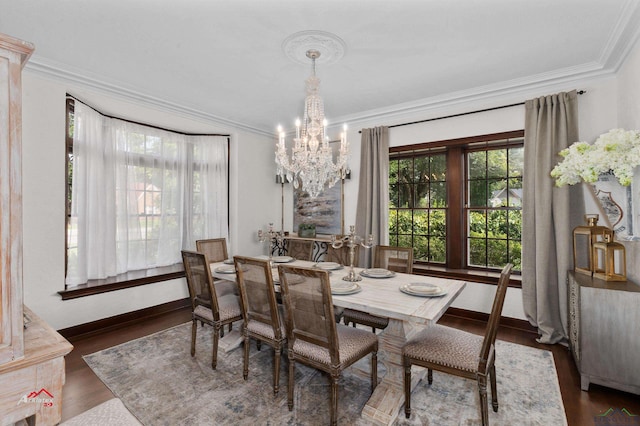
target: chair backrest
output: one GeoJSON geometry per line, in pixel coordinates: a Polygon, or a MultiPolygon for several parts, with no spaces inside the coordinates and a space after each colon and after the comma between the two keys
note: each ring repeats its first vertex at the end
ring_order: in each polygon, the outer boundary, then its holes
{"type": "Polygon", "coordinates": [[[198,252],[206,254],[209,261],[212,262],[219,262],[223,261],[228,258],[227,246],[225,238],[216,238],[214,239],[205,239],[196,241],[196,249],[198,252]]]}
{"type": "MultiPolygon", "coordinates": [[[[350,248],[344,244],[341,248],[333,248],[329,242],[326,254],[324,260],[328,262],[334,262],[339,263],[345,266],[350,266],[350,248]]],[[[360,246],[356,246],[354,249],[354,261],[353,266],[357,267],[359,262],[359,252],[360,246]]]]}
{"type": "Polygon", "coordinates": [[[282,334],[281,321],[278,308],[269,259],[259,259],[241,256],[234,256],[234,262],[236,270],[237,281],[245,326],[252,320],[260,322],[270,326],[273,330],[275,338],[279,340],[283,338],[282,334]]]}
{"type": "Polygon", "coordinates": [[[413,261],[413,247],[397,247],[391,246],[379,245],[375,247],[374,263],[374,267],[387,269],[392,271],[404,273],[412,273],[413,261]]]}
{"type": "Polygon", "coordinates": [[[313,246],[314,242],[313,240],[293,239],[287,239],[287,254],[299,260],[305,260],[310,261],[312,260],[313,246]]]}
{"type": "Polygon", "coordinates": [[[489,360],[492,356],[499,323],[500,320],[510,276],[513,266],[512,264],[507,264],[501,272],[492,308],[487,325],[480,354],[478,371],[485,371],[489,360]]]}
{"type": "Polygon", "coordinates": [[[213,317],[215,321],[219,321],[219,311],[216,294],[214,287],[208,259],[204,253],[182,250],[182,255],[186,278],[193,311],[199,305],[205,306],[211,309],[213,313],[213,317]]]}
{"type": "Polygon", "coordinates": [[[339,363],[339,348],[328,272],[323,270],[282,265],[278,266],[283,301],[285,306],[287,335],[289,348],[292,348],[298,339],[325,348],[329,351],[331,361],[334,365],[339,363]]]}

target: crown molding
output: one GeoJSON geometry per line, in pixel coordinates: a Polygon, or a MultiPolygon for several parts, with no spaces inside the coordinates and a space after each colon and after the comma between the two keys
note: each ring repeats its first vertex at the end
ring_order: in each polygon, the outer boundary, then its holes
{"type": "Polygon", "coordinates": [[[170,101],[151,96],[112,82],[108,82],[84,72],[70,70],[66,67],[38,57],[34,55],[25,66],[26,71],[63,82],[73,84],[82,88],[94,90],[107,95],[127,101],[131,101],[155,108],[163,111],[184,116],[193,119],[222,127],[224,132],[234,133],[230,130],[243,130],[249,132],[271,137],[273,132],[228,119],[170,101]]]}
{"type": "Polygon", "coordinates": [[[624,5],[620,14],[620,18],[617,22],[609,38],[600,55],[599,61],[604,67],[617,72],[625,61],[634,45],[640,37],[640,2],[637,0],[626,0],[624,5]]]}
{"type": "MultiPolygon", "coordinates": [[[[512,80],[478,87],[468,90],[448,93],[407,103],[393,105],[386,107],[333,118],[333,122],[348,122],[352,125],[357,122],[361,122],[382,119],[389,123],[392,119],[413,114],[421,113],[478,102],[487,102],[495,99],[504,102],[505,98],[514,98],[518,95],[528,95],[546,90],[556,91],[565,90],[568,85],[584,85],[586,81],[600,79],[615,76],[615,72],[610,69],[605,69],[597,61],[547,73],[542,73],[525,78],[512,80]]],[[[582,87],[575,87],[578,91],[582,87]]]]}

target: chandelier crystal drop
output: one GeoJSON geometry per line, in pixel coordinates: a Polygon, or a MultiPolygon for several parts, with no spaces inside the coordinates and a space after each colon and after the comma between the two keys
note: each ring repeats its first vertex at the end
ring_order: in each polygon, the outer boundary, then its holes
{"type": "Polygon", "coordinates": [[[275,156],[275,161],[277,165],[277,173],[284,182],[285,175],[288,181],[292,181],[295,188],[299,188],[308,193],[310,198],[315,198],[327,188],[333,187],[339,179],[344,179],[349,172],[348,160],[349,152],[345,126],[341,134],[339,151],[334,162],[332,149],[326,135],[327,120],[325,119],[323,101],[318,92],[320,80],[315,75],[315,61],[320,56],[320,52],[316,50],[310,50],[305,53],[312,61],[312,74],[306,81],[306,94],[303,121],[296,120],[296,134],[290,158],[285,144],[285,133],[278,125],[278,139],[275,156]]]}

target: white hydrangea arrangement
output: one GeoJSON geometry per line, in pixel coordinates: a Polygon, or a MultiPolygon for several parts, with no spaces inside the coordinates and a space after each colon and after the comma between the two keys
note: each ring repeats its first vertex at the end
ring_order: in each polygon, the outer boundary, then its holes
{"type": "Polygon", "coordinates": [[[589,183],[596,182],[601,174],[612,171],[622,186],[627,186],[631,184],[633,177],[633,169],[640,164],[640,132],[633,130],[613,129],[608,132],[599,136],[593,145],[583,142],[575,142],[568,148],[563,150],[558,154],[564,158],[551,172],[551,177],[556,178],[556,186],[571,185],[578,183],[582,180],[589,183]]]}

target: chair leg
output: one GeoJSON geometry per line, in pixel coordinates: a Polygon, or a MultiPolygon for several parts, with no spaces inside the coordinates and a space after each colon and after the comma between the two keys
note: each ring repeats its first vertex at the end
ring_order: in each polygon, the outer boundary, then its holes
{"type": "Polygon", "coordinates": [[[496,384],[495,365],[493,364],[490,369],[490,376],[489,376],[491,388],[492,402],[492,407],[494,412],[498,412],[497,384],[496,386],[496,384]]]}
{"type": "Polygon", "coordinates": [[[197,320],[194,319],[192,322],[192,327],[191,346],[191,357],[195,356],[196,337],[197,329],[197,320]]]}
{"type": "Polygon", "coordinates": [[[330,420],[330,424],[333,426],[337,426],[338,397],[338,389],[339,373],[332,373],[330,377],[331,383],[331,399],[330,420]]]}
{"type": "Polygon", "coordinates": [[[373,351],[375,352],[372,352],[371,367],[371,388],[372,394],[375,389],[377,385],[377,368],[378,364],[377,359],[377,351],[373,351]]]}
{"type": "Polygon", "coordinates": [[[289,412],[293,410],[294,387],[294,380],[295,370],[294,366],[295,362],[290,355],[289,360],[289,369],[288,382],[289,380],[288,387],[288,404],[289,412]]]}
{"type": "Polygon", "coordinates": [[[429,368],[427,373],[428,381],[429,385],[431,385],[433,381],[433,370],[429,368]]]}
{"type": "Polygon", "coordinates": [[[487,379],[486,375],[482,374],[478,374],[477,376],[479,396],[480,398],[480,405],[482,421],[482,426],[488,426],[488,412],[487,389],[486,387],[487,383],[487,379]]]}
{"type": "Polygon", "coordinates": [[[243,370],[243,376],[244,380],[247,380],[248,376],[249,353],[250,345],[250,340],[248,334],[247,335],[245,331],[244,342],[244,349],[243,370]]]}
{"type": "Polygon", "coordinates": [[[217,364],[218,342],[219,341],[220,329],[221,327],[219,323],[216,323],[214,326],[213,340],[212,361],[212,369],[216,370],[217,364]]]}
{"type": "Polygon", "coordinates": [[[410,418],[411,414],[411,364],[409,360],[405,357],[403,357],[404,373],[404,381],[405,403],[405,416],[407,419],[410,418]]]}
{"type": "Polygon", "coordinates": [[[274,385],[274,395],[278,396],[279,388],[279,376],[281,360],[281,348],[279,344],[274,347],[274,379],[273,377],[274,385]]]}

